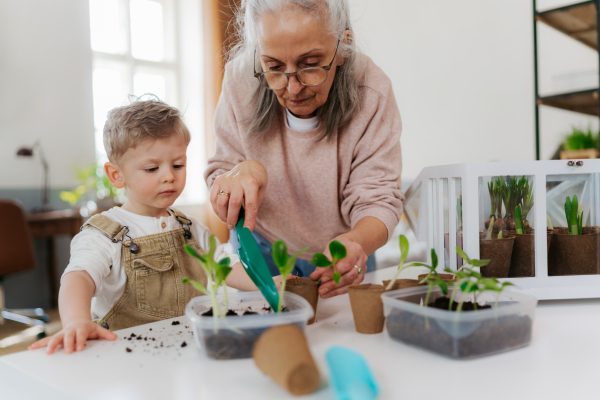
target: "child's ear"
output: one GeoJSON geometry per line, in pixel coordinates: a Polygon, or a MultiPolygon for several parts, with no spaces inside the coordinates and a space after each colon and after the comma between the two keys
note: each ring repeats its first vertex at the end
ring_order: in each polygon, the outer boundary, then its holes
{"type": "Polygon", "coordinates": [[[114,187],[118,189],[123,188],[126,184],[118,167],[116,164],[107,161],[104,165],[104,170],[107,176],[114,187]]]}

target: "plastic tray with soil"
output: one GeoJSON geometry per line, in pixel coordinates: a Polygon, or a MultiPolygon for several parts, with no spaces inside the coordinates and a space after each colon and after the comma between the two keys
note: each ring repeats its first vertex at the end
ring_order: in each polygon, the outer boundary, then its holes
{"type": "MultiPolygon", "coordinates": [[[[192,325],[197,346],[210,358],[222,360],[231,359],[251,358],[253,345],[263,332],[273,326],[287,324],[295,325],[304,330],[307,322],[314,314],[311,305],[302,297],[290,292],[285,292],[283,304],[285,311],[275,314],[270,308],[268,303],[260,292],[246,292],[228,295],[228,316],[224,318],[214,318],[211,313],[212,307],[211,299],[207,296],[202,296],[192,299],[186,307],[185,313],[192,325]]],[[[217,299],[220,307],[224,307],[225,299],[223,295],[218,295],[217,299]]]]}
{"type": "Polygon", "coordinates": [[[503,352],[528,345],[531,339],[531,333],[537,299],[531,296],[513,291],[503,291],[500,295],[497,307],[495,307],[497,293],[484,292],[477,296],[477,310],[465,311],[468,303],[463,304],[463,312],[448,311],[449,301],[444,301],[445,309],[435,308],[435,302],[442,302],[443,293],[438,289],[431,292],[430,306],[426,307],[422,306],[428,287],[418,287],[399,291],[386,292],[382,296],[389,335],[394,340],[451,358],[462,359],[474,358],[503,352]],[[481,308],[486,305],[490,308],[481,308]]]}

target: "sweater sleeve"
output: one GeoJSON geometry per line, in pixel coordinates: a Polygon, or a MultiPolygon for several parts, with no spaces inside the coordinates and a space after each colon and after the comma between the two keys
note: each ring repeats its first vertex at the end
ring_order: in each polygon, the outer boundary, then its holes
{"type": "Polygon", "coordinates": [[[364,90],[370,91],[370,96],[376,93],[376,98],[370,103],[376,106],[363,134],[358,141],[355,147],[348,182],[343,190],[343,199],[341,207],[342,215],[347,216],[352,229],[363,218],[369,216],[374,217],[382,221],[387,227],[389,240],[400,219],[403,209],[404,196],[401,190],[401,151],[400,138],[402,125],[399,110],[390,84],[385,96],[366,86],[364,90]]]}
{"type": "Polygon", "coordinates": [[[216,138],[216,143],[215,154],[209,158],[207,168],[203,174],[209,190],[218,176],[231,170],[238,164],[247,160],[243,148],[234,108],[234,98],[231,66],[228,64],[225,68],[221,94],[216,109],[214,119],[214,131],[216,138]]]}

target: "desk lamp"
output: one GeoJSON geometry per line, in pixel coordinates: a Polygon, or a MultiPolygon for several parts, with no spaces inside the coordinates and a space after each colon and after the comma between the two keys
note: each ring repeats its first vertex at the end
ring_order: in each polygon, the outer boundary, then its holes
{"type": "Polygon", "coordinates": [[[43,212],[53,210],[50,206],[49,195],[49,167],[47,161],[45,157],[39,140],[34,143],[33,147],[23,147],[18,150],[16,154],[18,156],[29,157],[33,157],[37,151],[44,170],[44,183],[42,195],[42,208],[35,208],[31,211],[36,212],[43,212]]]}

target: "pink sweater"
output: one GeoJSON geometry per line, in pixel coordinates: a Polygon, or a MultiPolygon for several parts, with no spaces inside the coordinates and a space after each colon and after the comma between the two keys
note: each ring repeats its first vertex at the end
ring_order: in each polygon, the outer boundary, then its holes
{"type": "Polygon", "coordinates": [[[401,216],[404,197],[401,191],[401,120],[389,77],[366,56],[362,56],[364,69],[359,74],[363,103],[352,119],[335,133],[331,140],[316,141],[323,134],[324,124],[304,133],[289,128],[283,107],[271,127],[271,132],[264,139],[248,140],[246,121],[251,109],[249,102],[253,78],[250,70],[245,78],[234,72],[230,63],[226,66],[221,95],[215,113],[216,152],[209,160],[205,176],[208,187],[212,187],[216,177],[230,170],[236,165],[247,160],[256,160],[263,164],[268,172],[269,181],[263,202],[260,206],[255,230],[271,242],[281,239],[287,243],[289,253],[293,253],[306,246],[311,248],[300,257],[309,260],[314,253],[323,251],[329,241],[354,227],[361,218],[369,216],[377,218],[386,225],[389,239],[401,216]]]}

